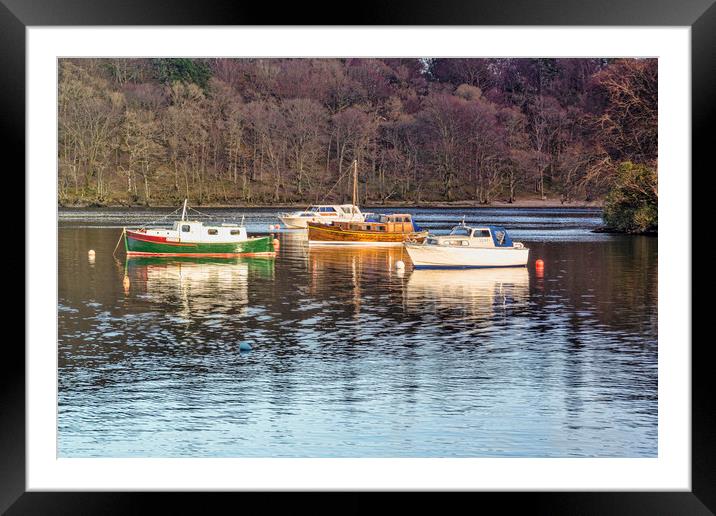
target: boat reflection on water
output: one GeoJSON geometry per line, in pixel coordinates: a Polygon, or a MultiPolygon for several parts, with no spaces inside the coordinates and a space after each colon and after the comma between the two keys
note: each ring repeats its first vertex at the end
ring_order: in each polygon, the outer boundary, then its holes
{"type": "Polygon", "coordinates": [[[202,258],[180,257],[132,257],[127,259],[125,264],[126,276],[130,279],[131,290],[147,300],[179,306],[181,315],[190,318],[211,312],[224,312],[245,307],[248,303],[250,283],[254,280],[273,280],[275,259],[269,257],[263,258],[202,258]]]}
{"type": "Polygon", "coordinates": [[[433,309],[437,311],[448,309],[463,309],[476,316],[491,316],[497,313],[527,306],[529,299],[529,273],[526,267],[516,267],[512,268],[494,268],[463,270],[414,270],[409,277],[406,288],[406,304],[408,309],[424,311],[433,309]]]}
{"type": "Polygon", "coordinates": [[[309,274],[309,283],[308,292],[311,296],[319,298],[340,298],[352,306],[353,316],[357,316],[361,313],[364,295],[377,292],[390,297],[398,305],[402,305],[402,285],[403,271],[396,271],[395,262],[407,259],[407,255],[402,247],[328,247],[309,247],[307,254],[307,267],[309,274]]]}
{"type": "Polygon", "coordinates": [[[389,278],[395,275],[401,276],[396,269],[395,264],[401,260],[409,260],[403,247],[328,247],[308,247],[307,256],[308,270],[314,278],[324,275],[332,275],[340,271],[350,270],[355,274],[362,274],[379,275],[384,278],[389,278]]]}

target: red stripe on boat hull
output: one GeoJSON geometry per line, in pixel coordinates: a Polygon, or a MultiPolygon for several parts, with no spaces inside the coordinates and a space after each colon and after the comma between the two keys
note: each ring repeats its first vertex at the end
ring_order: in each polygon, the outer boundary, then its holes
{"type": "Polygon", "coordinates": [[[142,233],[138,233],[127,231],[127,236],[133,240],[155,243],[164,243],[169,244],[173,246],[196,246],[196,243],[184,243],[173,241],[168,241],[167,237],[147,235],[142,233]]]}
{"type": "Polygon", "coordinates": [[[166,257],[215,257],[219,258],[240,257],[254,257],[258,256],[275,257],[277,252],[266,252],[244,253],[156,253],[132,251],[127,251],[127,256],[143,256],[166,257]]]}

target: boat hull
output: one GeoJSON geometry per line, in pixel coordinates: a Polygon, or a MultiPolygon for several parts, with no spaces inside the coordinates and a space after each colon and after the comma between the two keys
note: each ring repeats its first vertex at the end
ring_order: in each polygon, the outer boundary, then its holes
{"type": "Polygon", "coordinates": [[[391,232],[382,233],[375,231],[364,231],[348,230],[328,225],[316,224],[309,223],[308,226],[308,237],[309,245],[345,245],[400,246],[409,240],[420,242],[427,237],[428,232],[411,232],[407,233],[391,232]]]}
{"type": "Polygon", "coordinates": [[[427,245],[406,244],[406,249],[415,269],[471,269],[526,266],[529,255],[529,248],[479,248],[427,245]]]}
{"type": "Polygon", "coordinates": [[[359,221],[363,219],[359,217],[352,218],[324,216],[306,217],[301,217],[288,215],[278,216],[282,223],[289,229],[306,229],[309,222],[325,224],[329,224],[334,221],[346,222],[351,221],[359,221]]]}
{"type": "Polygon", "coordinates": [[[258,237],[236,242],[202,242],[198,243],[169,241],[165,238],[136,233],[128,230],[124,233],[125,243],[125,249],[128,256],[188,256],[211,257],[228,257],[240,255],[245,256],[276,256],[272,237],[258,237]]]}
{"type": "Polygon", "coordinates": [[[307,226],[307,222],[311,220],[309,217],[301,217],[281,216],[279,218],[284,225],[288,228],[295,229],[305,229],[307,226]]]}

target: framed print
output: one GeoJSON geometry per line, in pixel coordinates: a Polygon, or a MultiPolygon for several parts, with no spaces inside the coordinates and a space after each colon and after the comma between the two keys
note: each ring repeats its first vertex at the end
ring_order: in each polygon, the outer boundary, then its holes
{"type": "Polygon", "coordinates": [[[543,513],[713,513],[713,412],[706,393],[712,391],[703,344],[691,339],[691,170],[704,162],[713,109],[715,8],[708,2],[579,6],[569,2],[477,4],[358,6],[349,26],[317,23],[295,8],[270,14],[256,5],[241,13],[228,3],[119,6],[109,3],[25,3],[4,0],[0,8],[3,75],[0,81],[9,152],[17,154],[26,171],[26,347],[3,380],[3,476],[0,507],[9,514],[88,511],[124,512],[148,496],[190,511],[184,491],[200,491],[204,511],[208,492],[287,491],[351,491],[356,505],[370,499],[357,491],[458,491],[543,513]]]}

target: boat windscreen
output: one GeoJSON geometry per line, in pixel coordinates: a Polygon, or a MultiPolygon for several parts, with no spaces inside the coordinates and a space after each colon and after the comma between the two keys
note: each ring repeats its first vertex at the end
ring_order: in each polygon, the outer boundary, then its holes
{"type": "Polygon", "coordinates": [[[450,235],[469,236],[470,234],[470,229],[465,227],[459,226],[455,227],[454,227],[450,233],[450,235]]]}

